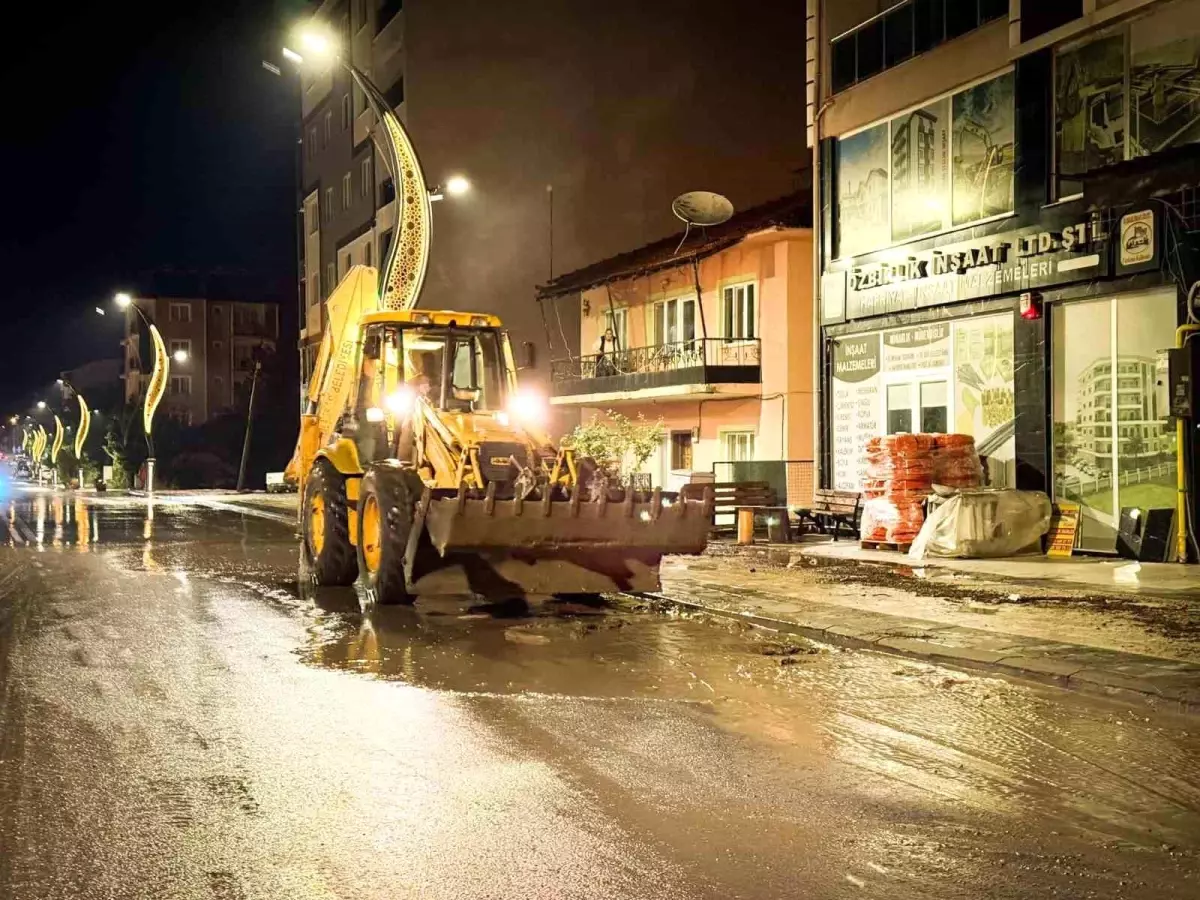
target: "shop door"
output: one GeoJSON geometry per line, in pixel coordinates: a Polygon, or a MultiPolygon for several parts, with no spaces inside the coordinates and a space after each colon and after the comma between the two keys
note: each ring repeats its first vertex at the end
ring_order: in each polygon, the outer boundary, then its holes
{"type": "Polygon", "coordinates": [[[1176,464],[1174,431],[1168,418],[1167,387],[1167,349],[1173,345],[1176,322],[1176,292],[1168,290],[1058,305],[1052,309],[1053,446],[1055,499],[1081,504],[1079,548],[1110,553],[1115,549],[1121,508],[1172,508],[1175,502],[1176,464]]]}

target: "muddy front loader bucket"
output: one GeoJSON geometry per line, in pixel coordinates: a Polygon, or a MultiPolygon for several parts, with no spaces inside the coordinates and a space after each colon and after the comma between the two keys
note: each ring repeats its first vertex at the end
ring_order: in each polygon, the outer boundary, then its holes
{"type": "Polygon", "coordinates": [[[425,489],[415,522],[429,537],[423,551],[415,528],[408,555],[410,588],[417,594],[471,592],[494,598],[533,595],[658,590],[660,558],[668,554],[700,554],[705,548],[714,513],[711,489],[700,499],[686,499],[656,490],[636,495],[630,490],[622,501],[583,501],[577,492],[569,499],[540,498],[497,500],[492,496],[473,498],[464,493],[425,489]]]}

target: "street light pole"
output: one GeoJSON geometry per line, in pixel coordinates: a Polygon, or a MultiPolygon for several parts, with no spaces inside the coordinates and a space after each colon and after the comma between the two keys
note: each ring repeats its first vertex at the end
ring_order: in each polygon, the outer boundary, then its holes
{"type": "MultiPolygon", "coordinates": [[[[169,375],[169,361],[161,335],[156,327],[130,294],[122,292],[115,295],[115,303],[119,308],[127,310],[132,307],[145,325],[150,336],[155,359],[150,381],[147,387],[143,410],[143,424],[149,455],[146,461],[147,470],[146,483],[147,494],[152,496],[154,492],[154,474],[156,461],[152,433],[153,417],[164,392],[169,375]]],[[[139,351],[139,378],[141,370],[140,349],[139,351]]]]}

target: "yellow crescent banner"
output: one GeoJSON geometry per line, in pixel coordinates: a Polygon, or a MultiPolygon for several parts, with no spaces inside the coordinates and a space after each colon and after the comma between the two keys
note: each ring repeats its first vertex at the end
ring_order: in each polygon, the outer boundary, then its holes
{"type": "Polygon", "coordinates": [[[149,329],[155,358],[151,378],[147,390],[143,413],[143,424],[145,433],[150,436],[153,416],[165,391],[168,368],[168,363],[166,351],[162,338],[156,326],[150,324],[149,329]]]}
{"type": "Polygon", "coordinates": [[[63,442],[64,434],[63,425],[59,417],[55,414],[54,418],[55,422],[55,434],[50,456],[51,461],[51,465],[56,465],[57,456],[60,451],[63,442]]]}
{"type": "Polygon", "coordinates": [[[90,427],[91,414],[82,395],[76,394],[80,409],[80,421],[74,444],[74,451],[76,459],[82,463],[82,454],[84,446],[90,427]]]}
{"type": "Polygon", "coordinates": [[[37,432],[34,442],[34,458],[40,463],[45,454],[46,446],[48,438],[46,433],[42,425],[38,423],[37,432]]]}
{"type": "Polygon", "coordinates": [[[29,449],[30,432],[27,430],[23,430],[22,443],[22,452],[27,452],[29,449]]]}

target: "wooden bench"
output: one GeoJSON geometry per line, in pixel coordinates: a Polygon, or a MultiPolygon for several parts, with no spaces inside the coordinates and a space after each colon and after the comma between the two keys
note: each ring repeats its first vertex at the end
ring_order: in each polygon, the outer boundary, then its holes
{"type": "Polygon", "coordinates": [[[821,534],[830,534],[836,542],[843,528],[851,537],[857,537],[859,533],[859,519],[861,511],[861,494],[857,492],[822,489],[816,489],[811,506],[796,510],[801,526],[810,521],[821,534]]]}
{"type": "Polygon", "coordinates": [[[680,493],[684,499],[699,499],[703,497],[703,490],[707,487],[713,489],[714,507],[713,530],[717,532],[732,530],[730,525],[717,526],[717,517],[736,517],[738,507],[778,508],[779,502],[774,489],[767,482],[753,481],[754,482],[704,483],[689,484],[682,486],[680,493]]]}

